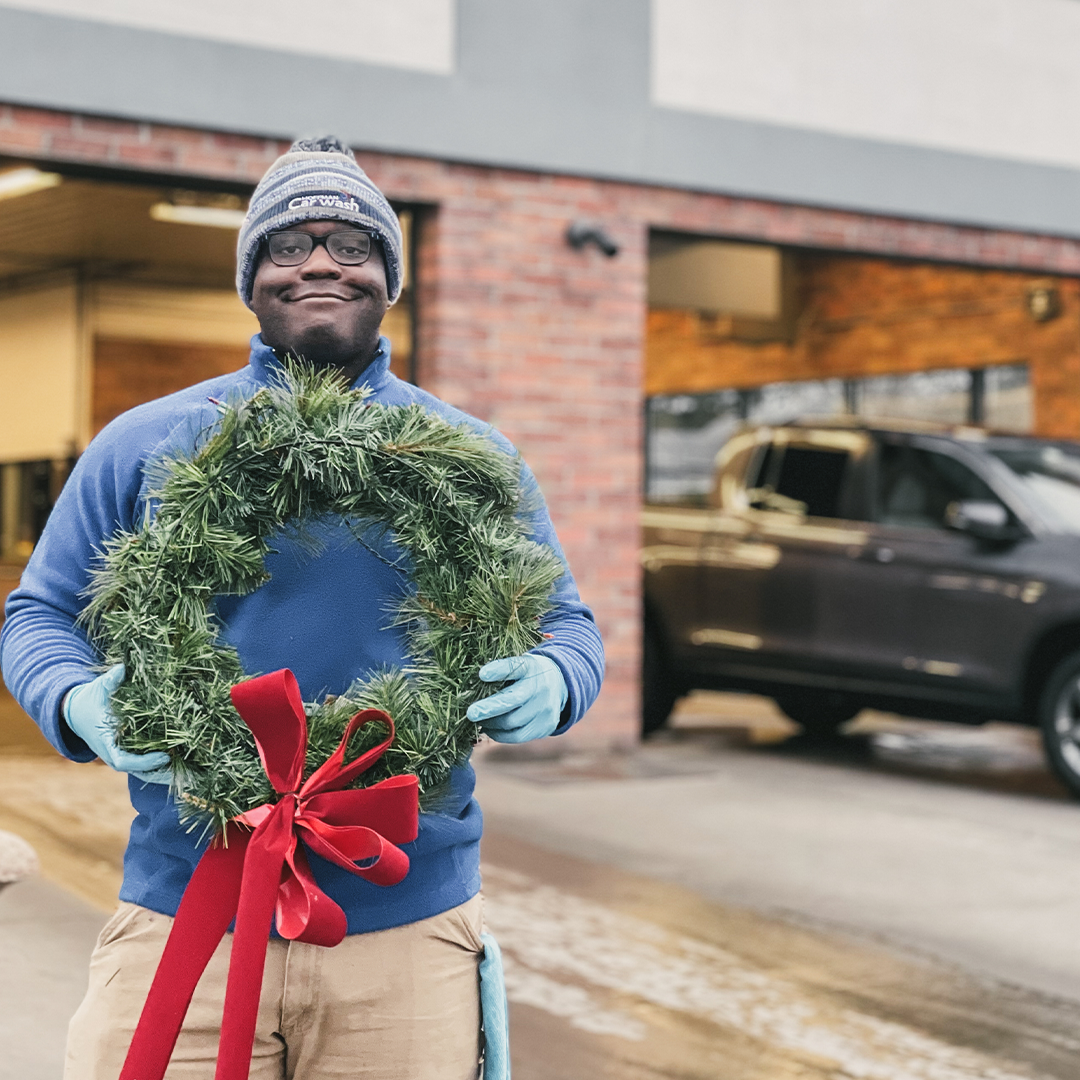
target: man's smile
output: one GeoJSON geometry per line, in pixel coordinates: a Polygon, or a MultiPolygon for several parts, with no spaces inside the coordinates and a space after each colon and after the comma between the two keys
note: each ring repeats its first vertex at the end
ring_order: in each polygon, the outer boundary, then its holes
{"type": "Polygon", "coordinates": [[[282,301],[292,303],[314,300],[329,300],[345,302],[356,300],[362,298],[364,294],[360,292],[346,294],[336,291],[323,290],[319,291],[306,291],[282,295],[282,301]]]}

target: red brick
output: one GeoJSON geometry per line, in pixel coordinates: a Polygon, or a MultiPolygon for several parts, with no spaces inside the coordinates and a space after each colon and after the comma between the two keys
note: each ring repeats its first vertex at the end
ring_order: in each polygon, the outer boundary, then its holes
{"type": "MultiPolygon", "coordinates": [[[[72,126],[76,131],[116,136],[127,139],[144,137],[147,126],[129,121],[78,115],[73,118],[72,126]]],[[[183,129],[175,129],[175,137],[179,137],[179,133],[183,129]]]]}
{"type": "Polygon", "coordinates": [[[117,145],[103,138],[92,138],[64,132],[53,135],[46,141],[50,157],[80,161],[112,162],[115,158],[117,145]]]}
{"type": "Polygon", "coordinates": [[[196,145],[203,146],[208,144],[210,140],[209,134],[204,130],[173,127],[165,127],[154,124],[145,125],[148,138],[152,141],[165,141],[175,144],[196,145]]]}
{"type": "Polygon", "coordinates": [[[20,125],[42,129],[70,129],[73,125],[75,114],[39,109],[22,106],[12,105],[10,111],[13,122],[20,125]]]}
{"type": "Polygon", "coordinates": [[[16,156],[26,153],[35,154],[44,149],[45,135],[39,130],[16,129],[0,127],[0,153],[16,156]]]}
{"type": "Polygon", "coordinates": [[[149,168],[165,168],[170,169],[176,166],[181,156],[178,148],[174,146],[134,145],[121,145],[117,151],[117,159],[126,164],[132,164],[143,165],[149,168]]]}
{"type": "Polygon", "coordinates": [[[197,175],[210,179],[232,180],[236,179],[249,180],[253,183],[257,181],[265,170],[265,166],[255,174],[238,155],[226,155],[203,150],[193,150],[181,148],[178,155],[179,172],[191,175],[197,175]]]}

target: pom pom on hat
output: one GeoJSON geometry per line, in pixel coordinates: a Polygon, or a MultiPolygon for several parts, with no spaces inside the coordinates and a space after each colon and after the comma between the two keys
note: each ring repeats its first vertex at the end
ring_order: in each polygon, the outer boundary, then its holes
{"type": "Polygon", "coordinates": [[[238,238],[236,285],[241,298],[250,308],[253,281],[260,244],[268,234],[308,220],[339,220],[376,233],[381,241],[386,272],[388,297],[392,303],[398,299],[402,285],[403,243],[399,222],[388,201],[357,163],[351,150],[333,135],[294,141],[288,152],[272,164],[256,188],[238,238]]]}
{"type": "Polygon", "coordinates": [[[316,138],[296,140],[290,148],[290,153],[299,151],[333,153],[343,154],[355,160],[352,150],[341,142],[335,135],[325,135],[316,138]]]}

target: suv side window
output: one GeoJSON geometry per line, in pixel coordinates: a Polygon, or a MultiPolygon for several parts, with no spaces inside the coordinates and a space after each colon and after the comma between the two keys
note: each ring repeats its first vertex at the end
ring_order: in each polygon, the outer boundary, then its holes
{"type": "Polygon", "coordinates": [[[910,446],[884,444],[879,450],[875,498],[876,520],[883,524],[913,528],[946,529],[946,510],[951,503],[962,500],[1000,501],[989,486],[966,466],[946,455],[910,446]]]}
{"type": "Polygon", "coordinates": [[[846,516],[842,511],[841,503],[851,455],[847,450],[839,449],[770,444],[763,456],[753,486],[748,492],[752,507],[759,509],[801,514],[811,517],[836,518],[846,516]]]}

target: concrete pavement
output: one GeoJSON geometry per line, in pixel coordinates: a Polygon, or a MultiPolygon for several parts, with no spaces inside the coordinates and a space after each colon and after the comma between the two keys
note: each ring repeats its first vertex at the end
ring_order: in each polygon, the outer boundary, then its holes
{"type": "Polygon", "coordinates": [[[643,763],[627,762],[622,780],[595,778],[570,762],[509,764],[482,769],[478,795],[487,815],[504,830],[544,847],[678,884],[722,903],[890,944],[959,965],[968,971],[1080,1002],[1080,937],[1074,930],[1080,911],[1080,810],[1044,772],[1033,733],[1013,728],[966,729],[909,723],[888,734],[884,759],[873,749],[877,736],[851,737],[831,751],[817,747],[732,745],[710,749],[708,736],[693,735],[649,747],[644,757],[652,776],[633,776],[643,763]],[[966,738],[978,763],[994,745],[1018,770],[1043,769],[1044,791],[1029,796],[996,789],[994,767],[983,771],[990,782],[985,788],[945,782],[950,770],[942,768],[936,781],[891,770],[903,732],[913,745],[910,760],[926,759],[931,732],[941,740],[944,760],[955,759],[966,738]]]}
{"type": "Polygon", "coordinates": [[[1080,1008],[888,948],[707,901],[685,889],[537,847],[493,829],[485,837],[485,886],[488,921],[503,946],[511,1006],[515,1080],[579,1080],[587,1076],[684,1080],[1009,1080],[1076,1077],[1080,1008]]]}
{"type": "MultiPolygon", "coordinates": [[[[1073,1078],[1080,1049],[1076,956],[1068,923],[1078,882],[1067,862],[1080,836],[1080,810],[1049,777],[1027,732],[1001,728],[972,731],[864,717],[862,734],[819,747],[786,738],[792,729],[759,702],[727,698],[726,715],[711,715],[717,702],[688,703],[669,737],[630,755],[539,760],[480,755],[480,795],[488,819],[483,851],[489,922],[508,955],[515,1080],[578,1080],[582,1077],[781,1080],[1021,1080],[1073,1078]]],[[[0,756],[0,826],[27,836],[39,850],[45,877],[0,891],[0,952],[7,977],[0,998],[0,1080],[58,1080],[64,1029],[85,984],[86,960],[119,883],[119,859],[130,815],[124,781],[106,769],[24,754],[0,756]]]]}
{"type": "Polygon", "coordinates": [[[3,958],[3,977],[0,981],[0,1074],[5,1080],[59,1080],[62,1074],[67,1023],[85,992],[88,960],[96,938],[107,916],[61,887],[39,877],[24,881],[0,891],[0,954],[3,958]]]}
{"type": "MultiPolygon", "coordinates": [[[[704,901],[686,890],[555,853],[491,829],[484,841],[488,923],[504,946],[510,997],[514,1068],[516,1080],[577,1080],[592,1076],[634,1080],[795,1080],[836,1080],[849,1075],[871,1080],[1065,1080],[1075,1075],[1077,1009],[1032,997],[1023,991],[969,978],[949,968],[704,901]]],[[[1,1078],[15,1080],[59,1080],[67,1018],[77,1005],[85,982],[86,961],[105,915],[46,881],[29,881],[0,894],[0,950],[8,977],[0,993],[1,1078]]]]}

